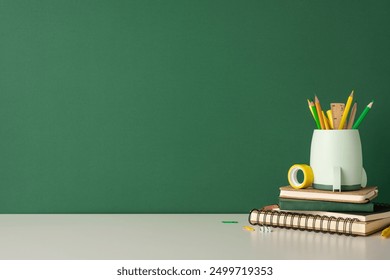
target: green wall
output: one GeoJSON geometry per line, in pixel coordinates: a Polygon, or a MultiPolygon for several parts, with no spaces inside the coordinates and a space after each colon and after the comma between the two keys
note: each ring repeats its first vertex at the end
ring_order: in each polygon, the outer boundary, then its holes
{"type": "Polygon", "coordinates": [[[248,212],[253,208],[278,202],[279,186],[287,184],[287,171],[293,163],[309,163],[309,150],[314,123],[307,106],[307,100],[317,94],[325,108],[331,102],[344,102],[353,88],[360,110],[374,98],[374,107],[360,128],[368,184],[380,186],[378,201],[390,202],[389,157],[390,129],[389,125],[390,1],[287,1],[167,0],[90,1],[82,0],[0,1],[0,213],[51,213],[228,212],[248,212]]]}

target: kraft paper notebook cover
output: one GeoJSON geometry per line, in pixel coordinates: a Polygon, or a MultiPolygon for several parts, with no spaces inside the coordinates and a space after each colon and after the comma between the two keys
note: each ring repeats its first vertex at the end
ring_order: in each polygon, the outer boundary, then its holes
{"type": "Polygon", "coordinates": [[[263,225],[288,229],[312,231],[327,233],[335,233],[347,235],[353,235],[366,236],[379,231],[386,227],[390,224],[390,217],[369,221],[362,221],[357,218],[346,218],[323,215],[314,215],[302,213],[287,212],[274,210],[268,210],[254,209],[250,212],[248,220],[251,225],[263,225]]]}
{"type": "Polygon", "coordinates": [[[279,198],[279,206],[281,210],[289,210],[293,211],[297,210],[322,211],[348,212],[374,212],[374,203],[370,202],[366,203],[352,203],[327,201],[311,200],[303,200],[291,199],[279,198]]]}
{"type": "Polygon", "coordinates": [[[351,191],[334,192],[332,191],[320,190],[312,188],[300,189],[295,189],[289,186],[280,187],[280,193],[279,198],[301,199],[314,200],[333,201],[338,202],[363,203],[367,203],[378,195],[378,188],[375,186],[363,188],[359,190],[351,191]]]}

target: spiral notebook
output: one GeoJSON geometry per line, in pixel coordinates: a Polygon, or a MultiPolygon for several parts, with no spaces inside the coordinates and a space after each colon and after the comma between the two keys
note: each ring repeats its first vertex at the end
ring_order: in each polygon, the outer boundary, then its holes
{"type": "Polygon", "coordinates": [[[253,209],[249,215],[249,223],[253,225],[262,225],[290,229],[311,231],[327,233],[335,233],[347,235],[353,235],[366,236],[379,231],[386,227],[390,224],[390,217],[368,221],[364,221],[352,216],[336,217],[331,214],[327,215],[323,215],[282,211],[277,211],[277,205],[271,207],[269,206],[262,209],[253,209]]]}
{"type": "Polygon", "coordinates": [[[298,210],[281,210],[279,207],[273,210],[307,214],[313,215],[328,216],[332,216],[336,218],[348,218],[352,219],[356,218],[361,221],[366,222],[386,218],[390,218],[390,204],[378,203],[374,203],[374,212],[336,212],[316,210],[312,211],[312,210],[308,211],[306,210],[302,211],[298,210]]]}

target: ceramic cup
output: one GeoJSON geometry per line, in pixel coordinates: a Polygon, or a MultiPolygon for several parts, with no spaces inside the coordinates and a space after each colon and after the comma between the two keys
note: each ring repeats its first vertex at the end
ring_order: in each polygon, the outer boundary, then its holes
{"type": "Polygon", "coordinates": [[[367,185],[367,177],[363,165],[362,151],[359,131],[356,129],[343,129],[341,130],[314,130],[311,143],[310,160],[310,166],[314,175],[313,187],[317,189],[339,191],[356,190],[367,185]]]}

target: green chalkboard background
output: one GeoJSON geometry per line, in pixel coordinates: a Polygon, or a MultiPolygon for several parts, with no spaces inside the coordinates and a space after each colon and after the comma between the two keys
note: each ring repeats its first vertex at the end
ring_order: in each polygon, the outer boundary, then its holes
{"type": "Polygon", "coordinates": [[[359,111],[374,98],[374,107],[360,128],[364,159],[369,185],[378,185],[380,189],[378,201],[390,203],[389,158],[390,128],[389,124],[390,92],[390,1],[308,1],[147,0],[89,1],[85,0],[37,1],[0,0],[0,213],[164,213],[249,212],[252,208],[278,202],[279,186],[287,184],[287,171],[293,163],[309,163],[311,134],[315,126],[307,106],[307,100],[317,94],[325,108],[332,102],[344,102],[354,88],[359,111]]]}

